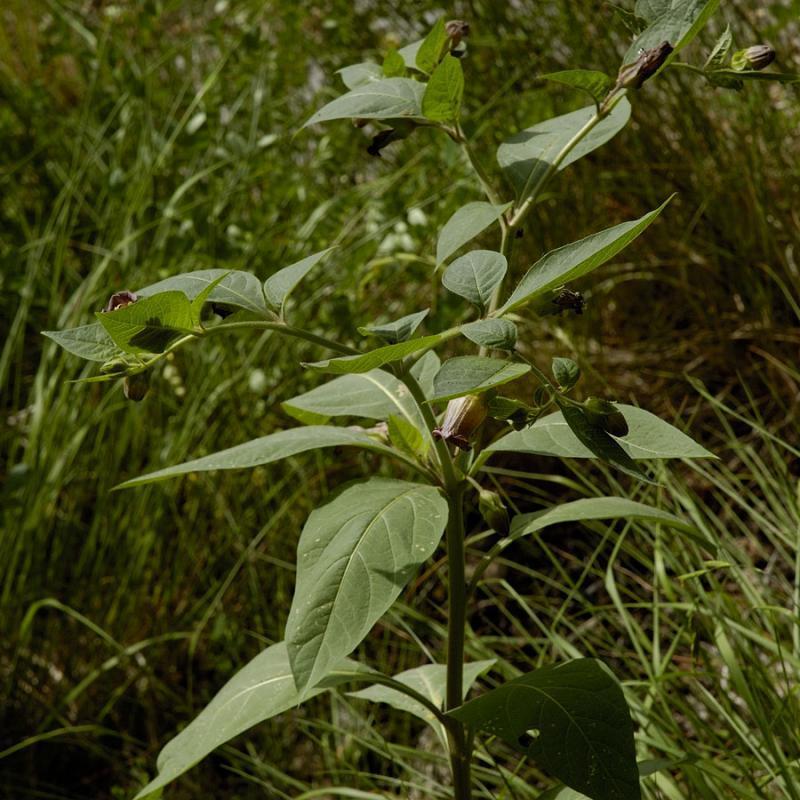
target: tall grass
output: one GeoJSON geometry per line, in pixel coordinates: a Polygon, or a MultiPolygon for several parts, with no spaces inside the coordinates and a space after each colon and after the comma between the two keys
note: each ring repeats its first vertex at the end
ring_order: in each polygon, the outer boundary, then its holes
{"type": "MultiPolygon", "coordinates": [[[[1,648],[0,785],[6,797],[126,797],[142,782],[160,745],[209,698],[236,667],[281,633],[292,588],[295,537],[306,515],[334,484],[377,466],[362,456],[309,456],[250,473],[203,476],[122,494],[109,490],[124,477],[264,434],[282,422],[278,403],[313,384],[295,365],[304,354],[266,337],[219,342],[178,354],[157,377],[152,395],[138,407],[110,388],[68,383],[89,373],[38,336],[43,329],[82,323],[115,291],[211,264],[262,274],[336,241],[338,253],[310,284],[307,314],[353,338],[350,297],[369,300],[388,316],[415,307],[411,286],[435,277],[427,260],[438,229],[457,205],[478,195],[455,150],[422,132],[371,161],[363,133],[343,126],[294,137],[309,110],[339,89],[322,76],[420,32],[436,4],[294,4],[240,0],[224,5],[11,3],[0,10],[0,285],[6,297],[0,370],[3,465],[0,610],[4,634],[1,648]],[[406,208],[423,208],[428,221],[411,225],[406,208]]],[[[646,779],[647,797],[799,797],[797,683],[800,655],[798,564],[798,223],[797,93],[789,88],[724,96],[679,74],[638,97],[635,125],[586,165],[576,164],[541,203],[517,250],[518,270],[546,249],[651,207],[678,188],[680,201],[591,294],[588,313],[545,336],[534,320],[524,328],[532,355],[577,352],[589,383],[675,418],[720,454],[716,464],[675,466],[658,490],[615,485],[617,478],[580,465],[497,463],[491,476],[521,509],[531,509],[557,498],[623,490],[692,519],[696,539],[640,525],[549,530],[509,552],[475,598],[469,657],[499,659],[489,682],[557,658],[598,654],[623,675],[639,727],[640,756],[681,763],[646,779]]],[[[341,696],[263,726],[182,779],[173,796],[311,797],[309,785],[327,785],[324,796],[447,797],[443,755],[418,723],[341,696]]],[[[626,37],[607,4],[471,2],[453,10],[473,23],[471,117],[487,154],[501,136],[578,102],[563,89],[542,85],[535,75],[573,65],[613,70],[626,37]]],[[[387,673],[416,665],[411,647],[386,648],[381,629],[432,649],[442,637],[444,599],[434,580],[421,580],[366,644],[365,655],[387,673]]],[[[544,785],[534,768],[491,743],[476,772],[486,798],[533,798],[544,785]]],[[[738,2],[725,10],[742,44],[760,32],[788,55],[799,32],[789,2],[756,13],[738,2]]],[[[453,314],[444,300],[434,313],[453,314]]]]}

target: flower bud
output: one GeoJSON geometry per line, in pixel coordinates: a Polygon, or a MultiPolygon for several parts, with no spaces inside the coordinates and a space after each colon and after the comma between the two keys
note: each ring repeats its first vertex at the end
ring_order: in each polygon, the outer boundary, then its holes
{"type": "Polygon", "coordinates": [[[433,431],[434,436],[458,447],[468,451],[471,447],[470,440],[484,421],[488,412],[488,404],[482,395],[470,395],[452,400],[448,404],[441,426],[433,431]]]}
{"type": "Polygon", "coordinates": [[[504,535],[508,534],[510,527],[510,518],[507,510],[500,497],[496,492],[486,489],[481,489],[479,493],[479,511],[484,521],[495,531],[504,535]]]}
{"type": "Polygon", "coordinates": [[[462,20],[450,20],[445,25],[445,31],[450,41],[451,49],[457,47],[463,39],[469,36],[470,30],[470,24],[462,20]]]}
{"type": "Polygon", "coordinates": [[[639,89],[645,81],[654,75],[663,65],[674,49],[669,42],[665,41],[654,48],[640,51],[639,55],[636,61],[629,65],[625,65],[620,69],[617,80],[616,88],[626,88],[639,89]]]}
{"type": "Polygon", "coordinates": [[[771,46],[762,44],[752,46],[734,53],[731,60],[731,65],[734,70],[740,71],[748,69],[760,71],[773,62],[776,56],[776,52],[771,46]]]}
{"type": "Polygon", "coordinates": [[[125,290],[112,294],[103,310],[105,312],[111,312],[127,306],[137,301],[138,297],[136,294],[126,290],[125,290]]]}
{"type": "Polygon", "coordinates": [[[149,373],[142,372],[126,376],[123,381],[123,391],[126,398],[133,401],[138,402],[144,399],[148,392],[150,384],[149,373]]]}

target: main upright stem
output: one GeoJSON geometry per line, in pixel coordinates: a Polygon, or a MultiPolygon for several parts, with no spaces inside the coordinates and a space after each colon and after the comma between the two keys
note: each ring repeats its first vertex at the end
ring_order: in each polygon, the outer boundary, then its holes
{"type": "MultiPolygon", "coordinates": [[[[463,676],[466,615],[465,541],[463,502],[465,485],[462,483],[450,489],[448,495],[449,515],[446,536],[448,562],[449,600],[448,620],[446,712],[463,704],[463,676]]],[[[471,750],[464,725],[456,724],[449,730],[450,746],[450,756],[455,800],[469,800],[471,796],[470,774],[471,750]]]]}
{"type": "MultiPolygon", "coordinates": [[[[448,520],[446,534],[449,594],[447,656],[447,675],[445,711],[453,710],[464,702],[463,677],[467,589],[465,573],[465,536],[463,504],[467,483],[456,469],[447,444],[439,438],[435,438],[434,443],[441,470],[441,480],[448,504],[448,520]]],[[[471,800],[470,764],[471,760],[471,741],[465,727],[454,720],[449,720],[448,735],[454,794],[454,800],[471,800]]],[[[408,370],[402,370],[400,376],[416,402],[430,431],[437,427],[434,414],[418,382],[408,370]]]]}

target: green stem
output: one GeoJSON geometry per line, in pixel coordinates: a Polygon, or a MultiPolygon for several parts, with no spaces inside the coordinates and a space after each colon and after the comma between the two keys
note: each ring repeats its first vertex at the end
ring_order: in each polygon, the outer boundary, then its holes
{"type": "Polygon", "coordinates": [[[565,145],[532,187],[527,183],[521,195],[525,198],[510,220],[509,225],[512,232],[517,230],[532,206],[549,180],[556,172],[567,156],[582,139],[609,113],[614,104],[610,104],[608,107],[602,106],[596,112],[574,135],[565,145]]]}
{"type": "MultiPolygon", "coordinates": [[[[467,484],[463,477],[458,474],[447,444],[439,438],[433,437],[441,469],[441,480],[448,504],[448,520],[446,534],[448,569],[448,588],[449,598],[447,652],[447,676],[445,712],[463,704],[463,675],[466,620],[465,534],[463,507],[464,494],[467,484]]],[[[471,800],[470,767],[472,743],[465,727],[447,717],[447,729],[455,800],[471,800]]],[[[409,370],[405,369],[398,375],[407,387],[422,414],[428,429],[432,432],[436,426],[435,416],[419,384],[409,370]]]]}
{"type": "MultiPolygon", "coordinates": [[[[459,125],[455,130],[455,139],[461,146],[469,162],[476,174],[483,190],[488,200],[495,206],[502,205],[492,186],[491,180],[476,155],[469,140],[459,125]]],[[[501,217],[500,222],[501,226],[505,229],[505,220],[501,217]]]]}
{"type": "MultiPolygon", "coordinates": [[[[446,712],[462,705],[464,696],[463,683],[464,650],[466,622],[465,534],[463,508],[465,484],[461,482],[448,493],[448,503],[449,513],[446,536],[448,563],[449,601],[448,619],[446,712]]],[[[471,796],[470,775],[471,743],[464,725],[453,725],[449,730],[450,756],[455,800],[469,800],[471,796]]]]}
{"type": "Polygon", "coordinates": [[[204,335],[216,333],[223,333],[230,330],[251,329],[273,330],[283,335],[304,340],[321,346],[344,355],[355,355],[360,354],[358,350],[330,339],[290,325],[281,321],[255,320],[223,324],[205,330],[204,335]]]}

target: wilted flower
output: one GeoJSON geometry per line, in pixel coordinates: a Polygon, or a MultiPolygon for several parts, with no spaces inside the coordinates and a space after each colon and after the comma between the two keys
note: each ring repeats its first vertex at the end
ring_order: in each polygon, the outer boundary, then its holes
{"type": "Polygon", "coordinates": [[[457,47],[463,39],[469,36],[470,30],[470,24],[462,20],[450,20],[445,25],[445,31],[448,37],[451,41],[451,48],[457,47]]]}
{"type": "Polygon", "coordinates": [[[749,69],[760,71],[764,69],[775,60],[776,54],[775,50],[769,45],[762,44],[749,47],[743,50],[738,51],[732,56],[731,63],[732,68],[738,71],[749,69]]]}
{"type": "Polygon", "coordinates": [[[125,290],[112,294],[103,310],[105,312],[114,311],[127,306],[137,301],[138,297],[136,294],[126,290],[125,290]]]}
{"type": "Polygon", "coordinates": [[[617,87],[639,89],[645,81],[654,75],[666,61],[674,49],[669,42],[665,41],[653,48],[641,51],[636,61],[629,65],[625,65],[620,69],[617,80],[617,87]]]}
{"type": "Polygon", "coordinates": [[[470,395],[449,401],[441,426],[433,431],[434,436],[458,447],[464,450],[469,450],[471,446],[470,440],[488,415],[488,404],[482,395],[470,395]]]}

